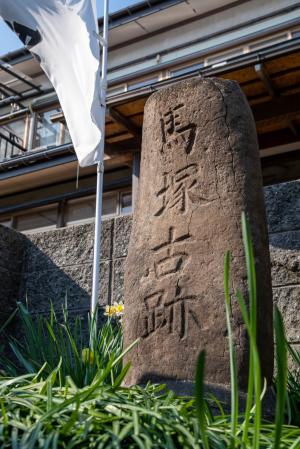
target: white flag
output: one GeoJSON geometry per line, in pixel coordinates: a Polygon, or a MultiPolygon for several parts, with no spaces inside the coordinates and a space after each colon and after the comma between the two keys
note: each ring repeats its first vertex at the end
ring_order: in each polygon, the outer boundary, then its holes
{"type": "Polygon", "coordinates": [[[0,14],[17,34],[23,42],[38,59],[42,68],[45,72],[56,90],[69,130],[80,166],[92,165],[100,160],[100,142],[102,133],[98,125],[100,118],[101,103],[100,96],[100,78],[98,28],[96,10],[96,0],[0,0],[0,14]]]}

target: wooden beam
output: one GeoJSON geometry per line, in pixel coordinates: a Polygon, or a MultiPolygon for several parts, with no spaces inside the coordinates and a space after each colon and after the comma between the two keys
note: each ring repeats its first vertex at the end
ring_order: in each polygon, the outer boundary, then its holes
{"type": "Polygon", "coordinates": [[[296,94],[279,97],[277,97],[271,101],[266,102],[255,105],[252,106],[252,111],[256,122],[271,119],[277,116],[281,116],[286,114],[295,113],[300,113],[300,94],[296,92],[296,94]]]}
{"type": "Polygon", "coordinates": [[[288,124],[289,128],[295,137],[298,137],[299,136],[299,132],[297,124],[291,119],[292,120],[288,120],[288,124]]]}
{"type": "Polygon", "coordinates": [[[287,153],[264,158],[261,161],[262,168],[263,180],[264,185],[267,185],[299,179],[300,175],[300,148],[299,150],[287,153]]]}
{"type": "Polygon", "coordinates": [[[141,129],[134,124],[129,118],[125,116],[115,109],[111,107],[108,108],[108,113],[111,118],[116,122],[120,124],[126,128],[132,135],[138,138],[140,138],[141,134],[141,129]]]}
{"type": "Polygon", "coordinates": [[[266,89],[271,97],[274,98],[278,95],[277,94],[274,88],[267,72],[265,68],[264,64],[260,63],[259,64],[255,64],[254,67],[255,71],[263,83],[266,89]]]}
{"type": "Polygon", "coordinates": [[[132,152],[130,153],[140,152],[141,146],[137,144],[136,140],[132,139],[125,142],[123,142],[119,144],[113,144],[106,142],[105,143],[105,154],[109,156],[119,155],[122,154],[132,152]]]}

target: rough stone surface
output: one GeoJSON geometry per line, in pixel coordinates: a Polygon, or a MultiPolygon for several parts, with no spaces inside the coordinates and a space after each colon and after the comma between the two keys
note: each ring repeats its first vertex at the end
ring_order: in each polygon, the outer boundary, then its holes
{"type": "Polygon", "coordinates": [[[265,194],[266,208],[268,217],[269,231],[271,233],[300,229],[300,180],[291,182],[273,185],[265,188],[265,194]]]}
{"type": "Polygon", "coordinates": [[[7,227],[0,225],[0,267],[10,272],[19,273],[22,269],[24,246],[24,237],[19,233],[9,229],[7,227]]]}
{"type": "MultiPolygon", "coordinates": [[[[30,307],[34,310],[44,311],[49,309],[50,302],[52,302],[56,310],[60,308],[67,298],[69,309],[76,309],[89,308],[91,291],[92,277],[92,264],[87,264],[81,266],[65,267],[63,271],[60,267],[54,266],[50,269],[31,273],[26,273],[23,278],[23,289],[20,293],[21,298],[27,296],[29,301],[30,307]]],[[[109,281],[109,262],[102,262],[100,265],[100,296],[99,303],[102,305],[107,304],[109,291],[108,285],[109,281]]]]}
{"type": "Polygon", "coordinates": [[[271,261],[272,269],[272,280],[274,296],[274,300],[282,312],[288,340],[294,343],[300,343],[300,180],[266,187],[265,192],[266,205],[268,216],[271,261]]]}
{"type": "Polygon", "coordinates": [[[4,319],[11,313],[15,306],[15,303],[18,298],[19,288],[21,277],[24,248],[24,237],[18,233],[5,227],[0,225],[0,305],[0,321],[1,319],[1,315],[5,315],[4,319]]]}
{"type": "Polygon", "coordinates": [[[20,280],[21,274],[16,272],[11,271],[0,267],[0,276],[1,280],[0,285],[0,308],[1,312],[6,313],[10,313],[14,308],[15,304],[15,300],[18,299],[20,280]]]}
{"type": "Polygon", "coordinates": [[[123,300],[124,296],[124,271],[125,259],[121,258],[114,261],[113,270],[113,301],[115,301],[119,302],[123,300]]]}
{"type": "MultiPolygon", "coordinates": [[[[294,373],[296,376],[296,378],[299,378],[299,365],[294,359],[289,352],[288,357],[288,366],[291,372],[295,372],[294,373]]],[[[292,344],[292,348],[297,352],[300,354],[300,344],[292,344]]]]}
{"type": "Polygon", "coordinates": [[[300,343],[300,325],[299,327],[300,319],[299,313],[300,307],[300,285],[296,286],[289,286],[278,288],[274,288],[273,294],[274,296],[274,301],[278,306],[283,316],[287,338],[289,342],[296,343],[300,343]]]}
{"type": "MultiPolygon", "coordinates": [[[[87,224],[39,233],[24,237],[24,251],[22,277],[20,292],[20,298],[28,297],[33,308],[38,312],[44,312],[48,310],[51,299],[56,309],[60,309],[66,294],[68,298],[69,309],[75,310],[89,309],[91,289],[94,231],[94,224],[87,224]]],[[[126,224],[126,219],[131,223],[131,217],[121,217],[125,219],[111,219],[103,220],[102,233],[101,278],[99,304],[103,305],[111,303],[113,295],[113,271],[112,266],[115,259],[114,250],[116,246],[114,240],[117,238],[114,233],[115,223],[118,220],[118,227],[123,240],[118,236],[121,247],[118,261],[124,259],[124,246],[129,237],[126,236],[126,229],[130,229],[130,225],[126,224]]]]}
{"type": "Polygon", "coordinates": [[[115,219],[114,234],[114,258],[126,257],[127,255],[129,241],[131,232],[132,220],[131,216],[122,216],[115,219]]]}
{"type": "MultiPolygon", "coordinates": [[[[93,259],[94,229],[94,225],[93,224],[82,225],[29,235],[27,241],[23,270],[30,273],[45,269],[54,264],[61,267],[92,263],[93,259]]],[[[102,247],[101,260],[109,260],[112,258],[112,244],[114,220],[104,220],[102,228],[102,247]]]]}
{"type": "MultiPolygon", "coordinates": [[[[5,227],[0,224],[0,328],[6,322],[15,308],[16,301],[19,300],[19,288],[20,284],[23,258],[24,248],[24,237],[18,233],[5,227]]],[[[0,333],[0,348],[5,347],[6,345],[6,339],[4,335],[0,333]]],[[[10,327],[6,329],[9,332],[14,332],[14,328],[11,324],[10,327]]]]}
{"type": "MultiPolygon", "coordinates": [[[[223,261],[225,250],[232,250],[231,285],[234,290],[239,286],[246,294],[246,273],[240,223],[241,214],[244,209],[250,220],[256,257],[258,292],[258,342],[261,349],[263,375],[270,380],[273,370],[272,295],[268,243],[260,164],[254,121],[244,96],[235,82],[215,79],[201,80],[197,78],[160,91],[152,95],[145,105],[141,170],[139,193],[126,265],[125,288],[125,322],[124,327],[125,347],[139,337],[141,342],[129,353],[132,364],[126,383],[142,383],[148,380],[194,380],[195,364],[200,350],[205,349],[207,353],[206,378],[210,383],[229,385],[230,379],[223,287],[223,261]]],[[[248,344],[246,332],[238,308],[233,306],[233,325],[236,341],[238,376],[241,389],[246,385],[248,369],[248,344]]]]}
{"type": "Polygon", "coordinates": [[[278,286],[300,284],[300,231],[289,231],[280,233],[270,234],[270,249],[271,257],[272,279],[273,287],[278,286]]]}

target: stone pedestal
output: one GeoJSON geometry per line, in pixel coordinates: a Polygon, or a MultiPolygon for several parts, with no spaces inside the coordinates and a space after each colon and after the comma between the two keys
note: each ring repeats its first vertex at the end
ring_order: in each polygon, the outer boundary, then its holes
{"type": "MultiPolygon", "coordinates": [[[[228,348],[223,287],[223,259],[227,249],[232,251],[231,284],[232,290],[238,287],[246,294],[246,272],[241,230],[241,213],[246,210],[252,230],[256,261],[258,293],[258,342],[261,353],[263,374],[270,381],[273,369],[272,297],[268,243],[259,154],[254,121],[245,97],[235,82],[226,80],[197,78],[182,82],[153,94],[145,106],[140,184],[126,266],[125,283],[125,314],[124,327],[125,347],[139,337],[141,342],[127,355],[133,365],[127,378],[127,384],[155,381],[188,381],[194,379],[196,361],[200,350],[205,349],[207,353],[206,378],[210,384],[228,385],[230,381],[228,348]]],[[[248,343],[247,334],[236,301],[233,307],[233,322],[240,387],[244,388],[247,381],[248,365],[248,343]]]]}

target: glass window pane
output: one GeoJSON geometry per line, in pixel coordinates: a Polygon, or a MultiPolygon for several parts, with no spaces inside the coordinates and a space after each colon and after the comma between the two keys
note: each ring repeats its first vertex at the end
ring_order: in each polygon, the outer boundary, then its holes
{"type": "Polygon", "coordinates": [[[108,88],[107,93],[108,96],[111,96],[116,95],[120,93],[122,93],[126,91],[126,85],[122,85],[120,86],[119,86],[108,88]]]}
{"type": "MultiPolygon", "coordinates": [[[[96,202],[95,196],[88,196],[90,197],[81,198],[68,201],[65,210],[65,216],[64,220],[66,225],[67,226],[84,223],[93,222],[95,217],[95,200],[96,202]]],[[[118,211],[118,192],[112,192],[114,193],[104,194],[103,198],[102,207],[102,216],[116,215],[118,211]]]]}
{"type": "Polygon", "coordinates": [[[156,77],[154,77],[146,79],[132,83],[128,84],[128,91],[129,91],[153,84],[158,82],[158,76],[156,77]]]}
{"type": "Polygon", "coordinates": [[[65,123],[62,123],[61,126],[61,141],[58,143],[62,145],[63,144],[71,143],[71,139],[69,131],[65,123]]]}
{"type": "Polygon", "coordinates": [[[10,158],[24,153],[19,149],[12,144],[15,142],[23,147],[25,146],[24,139],[26,123],[27,120],[25,116],[24,118],[11,122],[1,126],[0,130],[2,134],[6,136],[10,141],[10,142],[5,139],[0,137],[0,160],[10,158]]]}
{"type": "Polygon", "coordinates": [[[195,64],[179,68],[171,71],[170,74],[172,76],[178,76],[186,74],[192,71],[198,70],[202,68],[204,66],[203,62],[200,62],[195,64]]]}
{"type": "Polygon", "coordinates": [[[240,55],[243,53],[243,49],[242,47],[240,48],[234,49],[225,53],[220,54],[207,58],[207,64],[210,65],[214,66],[219,64],[224,63],[230,59],[240,55]]]}
{"type": "Polygon", "coordinates": [[[131,213],[132,211],[132,194],[131,192],[121,193],[121,213],[131,213]]]}
{"type": "Polygon", "coordinates": [[[95,196],[88,196],[90,197],[81,198],[68,201],[66,206],[65,213],[65,224],[68,226],[81,223],[85,223],[94,221],[95,213],[95,196]]]}
{"type": "Polygon", "coordinates": [[[254,43],[250,45],[250,50],[258,50],[284,41],[287,40],[287,34],[283,34],[278,36],[277,36],[254,43]]]}
{"type": "Polygon", "coordinates": [[[26,232],[30,231],[35,232],[45,230],[55,229],[57,225],[57,214],[58,208],[57,203],[56,205],[47,207],[38,208],[27,213],[16,217],[16,229],[21,232],[26,232]]]}
{"type": "Polygon", "coordinates": [[[46,147],[59,145],[64,142],[64,126],[61,122],[56,120],[51,120],[61,111],[60,108],[57,108],[52,110],[38,113],[36,120],[36,129],[33,144],[33,149],[45,148],[46,147]]]}
{"type": "Polygon", "coordinates": [[[118,201],[119,196],[118,192],[112,192],[114,193],[104,194],[103,198],[102,213],[103,216],[112,215],[114,215],[118,213],[118,201]]]}

